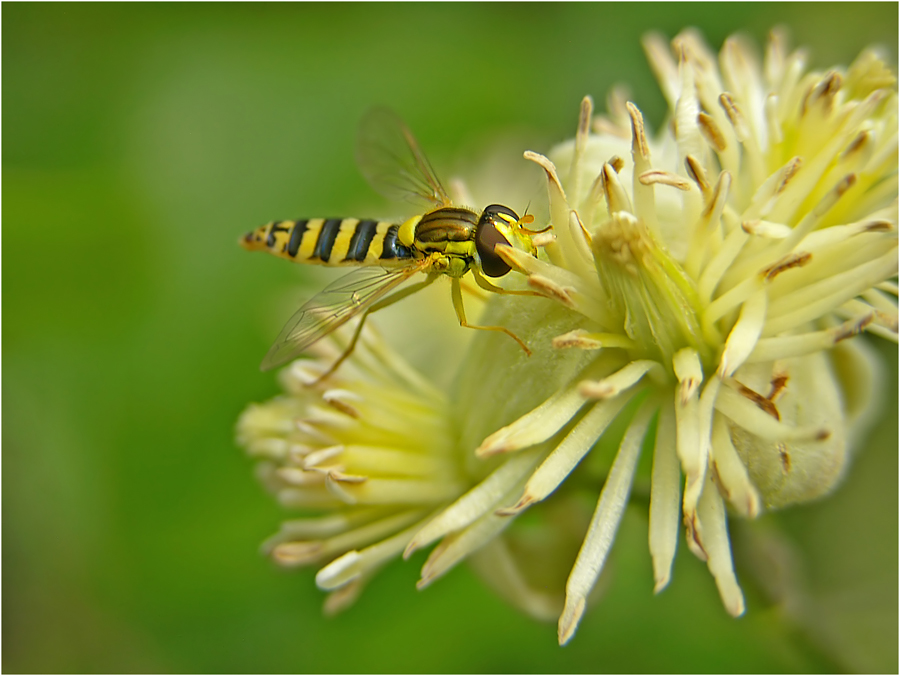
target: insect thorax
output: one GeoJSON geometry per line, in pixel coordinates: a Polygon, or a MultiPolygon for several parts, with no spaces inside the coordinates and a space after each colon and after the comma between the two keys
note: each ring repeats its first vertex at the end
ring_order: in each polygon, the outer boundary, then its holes
{"type": "Polygon", "coordinates": [[[423,215],[415,227],[413,244],[415,248],[424,253],[440,252],[452,257],[461,257],[474,260],[475,251],[475,236],[478,214],[468,209],[456,207],[442,207],[423,215]]]}

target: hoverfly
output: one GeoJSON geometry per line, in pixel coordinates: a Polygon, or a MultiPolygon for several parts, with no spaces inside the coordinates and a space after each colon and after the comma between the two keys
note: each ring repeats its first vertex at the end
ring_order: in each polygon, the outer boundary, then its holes
{"type": "Polygon", "coordinates": [[[401,223],[351,218],[321,218],[270,222],[246,234],[239,243],[247,250],[264,251],[296,262],[332,266],[352,266],[358,268],[335,281],[301,307],[287,323],[260,365],[263,371],[287,362],[358,314],[363,315],[347,348],[321,379],[332,373],[353,350],[367,315],[424,288],[444,274],[452,278],[451,300],[462,327],[504,332],[516,340],[528,355],[530,351],[523,341],[505,327],[472,325],[467,322],[462,300],[460,279],[471,270],[478,286],[491,292],[536,295],[531,291],[512,291],[491,284],[486,278],[500,278],[512,269],[495,250],[496,244],[504,244],[537,255],[530,236],[536,233],[523,227],[534,220],[531,216],[519,217],[512,209],[495,203],[478,212],[454,205],[410,131],[393,112],[375,108],[364,117],[358,138],[356,158],[363,175],[375,189],[390,199],[402,199],[426,206],[427,210],[401,223]],[[425,279],[389,295],[388,293],[417,273],[425,273],[425,279]]]}

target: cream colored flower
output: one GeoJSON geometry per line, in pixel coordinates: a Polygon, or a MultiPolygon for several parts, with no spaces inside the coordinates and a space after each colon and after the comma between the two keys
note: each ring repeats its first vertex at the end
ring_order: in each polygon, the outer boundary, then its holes
{"type": "Polygon", "coordinates": [[[238,442],[260,461],[258,468],[261,479],[285,507],[313,511],[320,515],[286,521],[263,548],[280,564],[290,566],[330,564],[320,570],[316,580],[321,589],[335,591],[326,601],[326,612],[333,613],[353,602],[364,584],[387,560],[397,557],[434,511],[459,495],[465,488],[456,458],[448,419],[446,397],[387,347],[368,326],[350,360],[322,384],[313,384],[340,353],[347,336],[346,331],[317,345],[318,359],[298,360],[280,374],[285,394],[268,402],[249,406],[238,421],[238,442]]]}
{"type": "MultiPolygon", "coordinates": [[[[527,276],[530,286],[569,310],[569,330],[552,339],[556,349],[574,348],[588,356],[577,374],[537,406],[477,445],[479,458],[506,454],[510,459],[417,534],[408,551],[445,537],[441,544],[471,539],[471,550],[508,526],[509,518],[567,488],[567,481],[604,432],[625,410],[630,419],[567,584],[565,607],[559,621],[560,644],[571,639],[605,562],[630,494],[642,445],[655,438],[650,494],[650,546],[658,592],[669,582],[679,520],[685,524],[689,549],[708,564],[728,613],[740,616],[745,604],[734,573],[726,524],[726,502],[737,515],[754,518],[763,507],[775,508],[825,495],[841,478],[871,394],[876,371],[862,346],[841,342],[864,330],[897,340],[896,285],[889,280],[897,273],[897,102],[893,75],[873,53],[865,52],[846,72],[806,73],[803,52],[785,53],[783,37],[773,34],[762,66],[742,39],[728,39],[717,61],[693,32],[675,38],[670,51],[660,37],[650,36],[645,45],[670,106],[670,117],[659,139],[648,139],[640,110],[613,93],[609,117],[593,119],[591,99],[584,99],[576,138],[544,156],[525,153],[547,173],[553,234],[543,239],[546,261],[504,248],[506,261],[527,276]]],[[[524,362],[494,364],[507,387],[494,388],[484,362],[473,357],[489,340],[474,344],[466,368],[477,363],[482,377],[475,387],[500,401],[519,398],[516,390],[547,392],[546,365],[524,362]]],[[[491,320],[535,341],[553,325],[541,305],[496,298],[491,320]]],[[[469,412],[482,420],[483,406],[469,412]]],[[[462,384],[457,398],[470,395],[462,384]]]]}
{"type": "Polygon", "coordinates": [[[725,511],[744,517],[822,496],[837,484],[877,402],[878,371],[863,342],[849,339],[864,331],[897,341],[897,107],[894,75],[873,52],[864,52],[847,71],[807,72],[803,52],[786,53],[783,36],[774,33],[761,65],[742,39],[729,39],[717,60],[693,32],[684,32],[668,46],[656,35],[646,39],[647,50],[671,111],[659,137],[647,136],[641,112],[614,91],[607,117],[594,117],[590,98],[583,102],[576,137],[545,156],[525,153],[548,177],[550,232],[535,238],[545,252],[538,258],[498,246],[507,260],[543,298],[493,296],[481,323],[506,326],[529,344],[535,354],[529,359],[504,336],[478,331],[450,389],[430,386],[370,333],[347,363],[322,386],[306,387],[326,367],[298,361],[284,373],[285,396],[247,410],[239,423],[239,441],[263,461],[262,475],[285,505],[317,509],[325,515],[288,522],[266,547],[283,564],[325,563],[316,578],[321,588],[335,591],[326,608],[344,607],[384,561],[435,544],[423,568],[419,588],[428,586],[465,558],[503,596],[536,618],[559,617],[559,643],[571,639],[599,579],[635,483],[650,493],[649,541],[657,592],[668,585],[681,522],[691,551],[708,564],[727,612],[739,616],[745,605],[732,563],[725,511]],[[643,477],[638,462],[642,447],[652,445],[653,465],[643,477]],[[585,492],[597,503],[592,516],[582,508],[585,492]]]}

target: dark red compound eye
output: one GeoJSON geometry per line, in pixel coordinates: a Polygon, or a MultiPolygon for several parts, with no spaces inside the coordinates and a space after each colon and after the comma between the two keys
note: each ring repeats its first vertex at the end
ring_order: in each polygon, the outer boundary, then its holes
{"type": "Polygon", "coordinates": [[[484,209],[476,228],[476,249],[480,259],[482,270],[485,276],[494,278],[503,276],[511,270],[510,266],[494,251],[497,244],[512,245],[496,227],[496,223],[508,223],[511,218],[513,224],[519,220],[518,216],[510,209],[502,205],[490,205],[484,209]]]}

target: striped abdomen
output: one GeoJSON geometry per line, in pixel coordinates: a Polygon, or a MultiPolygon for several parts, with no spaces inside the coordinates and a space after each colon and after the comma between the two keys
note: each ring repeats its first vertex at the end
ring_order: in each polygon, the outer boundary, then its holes
{"type": "Polygon", "coordinates": [[[347,265],[387,265],[415,257],[413,251],[399,242],[397,237],[398,225],[387,221],[363,220],[353,218],[339,219],[320,219],[273,221],[242,237],[241,244],[245,249],[267,251],[280,257],[304,263],[334,266],[347,265]]]}

